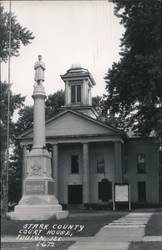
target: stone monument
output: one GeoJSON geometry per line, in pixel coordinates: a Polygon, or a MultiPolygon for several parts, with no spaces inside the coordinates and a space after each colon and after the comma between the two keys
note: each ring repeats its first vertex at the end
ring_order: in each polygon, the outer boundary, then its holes
{"type": "Polygon", "coordinates": [[[15,211],[7,214],[11,219],[20,220],[47,220],[51,218],[61,219],[62,218],[66,218],[68,215],[68,211],[63,211],[61,206],[56,198],[54,194],[54,180],[51,175],[51,158],[49,153],[46,148],[45,135],[45,99],[46,97],[44,88],[42,84],[44,79],[45,64],[41,61],[43,56],[39,55],[38,57],[39,61],[34,64],[35,74],[35,80],[34,91],[32,96],[34,100],[34,117],[33,140],[33,146],[31,150],[26,157],[26,176],[23,183],[23,194],[19,204],[15,207],[15,211]]]}

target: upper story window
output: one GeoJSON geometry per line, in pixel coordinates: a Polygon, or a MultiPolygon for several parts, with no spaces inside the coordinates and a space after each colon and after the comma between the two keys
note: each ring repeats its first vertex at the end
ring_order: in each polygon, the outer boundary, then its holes
{"type": "Polygon", "coordinates": [[[74,174],[78,174],[79,172],[79,155],[71,155],[71,173],[74,174]]]}
{"type": "Polygon", "coordinates": [[[81,85],[80,84],[78,85],[71,85],[71,103],[80,103],[81,101],[81,85]]]}
{"type": "Polygon", "coordinates": [[[145,173],[146,172],[145,159],[145,154],[141,153],[140,153],[138,154],[137,155],[137,172],[140,173],[145,173]]]}
{"type": "Polygon", "coordinates": [[[104,173],[105,171],[105,165],[104,154],[97,154],[97,173],[104,173]]]}

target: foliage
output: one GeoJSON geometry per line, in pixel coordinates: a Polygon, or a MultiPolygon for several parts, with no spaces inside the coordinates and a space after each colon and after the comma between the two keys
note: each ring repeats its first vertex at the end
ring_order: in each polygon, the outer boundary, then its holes
{"type": "MultiPolygon", "coordinates": [[[[21,26],[18,22],[16,17],[12,12],[11,17],[11,56],[19,56],[19,50],[22,43],[25,46],[29,44],[34,38],[34,37],[30,31],[26,28],[21,26]]],[[[0,59],[1,57],[3,61],[6,61],[7,60],[9,49],[8,51],[9,45],[9,22],[10,14],[4,10],[4,8],[0,3],[0,59]]]]}
{"type": "Polygon", "coordinates": [[[1,83],[1,104],[0,122],[1,138],[1,150],[5,150],[6,146],[6,130],[7,124],[8,106],[8,92],[9,90],[10,100],[10,104],[9,108],[10,112],[10,126],[11,138],[13,135],[13,124],[12,119],[15,111],[19,109],[19,108],[23,106],[23,103],[25,99],[25,97],[23,97],[19,94],[13,94],[8,84],[4,82],[5,83],[1,83]]]}
{"type": "Polygon", "coordinates": [[[22,148],[21,148],[19,143],[17,140],[17,136],[22,133],[31,126],[33,119],[33,107],[31,106],[25,106],[19,110],[19,117],[18,121],[14,123],[12,141],[13,145],[14,143],[13,151],[10,157],[9,172],[9,194],[8,194],[10,203],[11,202],[18,202],[21,197],[22,175],[23,157],[22,159],[23,152],[22,148]]]}
{"type": "MultiPolygon", "coordinates": [[[[2,189],[3,203],[1,208],[4,209],[6,201],[7,194],[6,190],[7,186],[7,178],[6,171],[5,156],[7,137],[7,132],[6,127],[7,129],[8,105],[8,96],[10,96],[9,114],[10,142],[11,146],[15,139],[15,128],[12,119],[15,111],[21,108],[26,97],[23,97],[19,94],[13,94],[11,90],[9,85],[4,82],[3,84],[0,78],[1,94],[1,115],[0,120],[1,142],[0,144],[1,148],[1,160],[2,172],[1,170],[2,178],[2,189]]],[[[27,46],[34,38],[31,32],[26,28],[21,26],[17,20],[16,16],[11,12],[11,47],[10,56],[19,56],[19,52],[21,45],[27,46]]],[[[9,45],[10,23],[10,13],[6,12],[0,3],[0,60],[5,62],[8,60],[9,50],[9,45]]],[[[17,185],[18,185],[15,168],[13,166],[12,156],[10,159],[8,172],[9,174],[9,190],[16,192],[17,185]]],[[[10,193],[9,191],[9,196],[11,196],[10,193]]]]}
{"type": "MultiPolygon", "coordinates": [[[[10,96],[10,106],[9,104],[10,110],[9,125],[10,131],[9,129],[10,135],[10,146],[13,141],[14,135],[14,124],[12,120],[15,111],[22,107],[25,99],[25,97],[23,97],[19,94],[13,94],[8,84],[4,82],[5,83],[1,83],[1,87],[0,91],[1,95],[1,107],[0,124],[1,138],[0,142],[1,154],[1,168],[2,166],[1,172],[2,188],[2,192],[3,202],[4,200],[5,195],[6,179],[6,172],[5,159],[5,155],[7,143],[7,124],[8,106],[8,93],[10,96]]],[[[15,183],[16,180],[13,175],[14,171],[14,170],[11,163],[9,161],[9,172],[8,170],[9,178],[9,187],[11,183],[15,183]]],[[[16,188],[12,189],[10,188],[11,191],[16,190],[16,188]]],[[[4,209],[4,204],[2,204],[2,209],[4,209]]],[[[11,157],[9,160],[11,161],[11,157]]]]}
{"type": "Polygon", "coordinates": [[[6,130],[7,124],[8,106],[8,92],[9,90],[10,99],[10,103],[9,108],[10,112],[9,115],[10,121],[9,119],[10,125],[10,135],[11,139],[13,137],[14,127],[12,120],[14,113],[17,110],[23,106],[23,103],[25,99],[25,97],[23,97],[19,94],[13,94],[9,86],[9,85],[4,82],[5,83],[1,83],[1,110],[0,121],[1,139],[1,151],[4,151],[6,148],[6,140],[7,134],[6,136],[7,131],[6,130]]]}
{"type": "Polygon", "coordinates": [[[14,132],[15,136],[15,140],[16,142],[16,138],[19,134],[23,133],[23,132],[31,127],[33,123],[33,106],[25,106],[21,109],[20,109],[18,113],[19,117],[16,123],[15,124],[15,128],[14,132]]]}
{"type": "MultiPolygon", "coordinates": [[[[15,124],[15,137],[16,137],[28,129],[32,127],[33,123],[33,106],[26,106],[21,109],[20,109],[18,114],[19,116],[19,118],[15,124]]],[[[63,106],[64,102],[64,92],[65,91],[61,90],[53,94],[50,94],[47,98],[45,102],[45,108],[46,108],[45,112],[46,116],[46,120],[50,119],[52,117],[57,114],[60,110],[61,106],[63,106]]]]}
{"type": "Polygon", "coordinates": [[[22,149],[20,146],[21,145],[16,144],[16,146],[13,151],[13,155],[12,153],[10,157],[9,168],[9,172],[8,170],[9,178],[9,183],[8,198],[9,202],[17,202],[19,201],[21,197],[22,185],[22,168],[23,160],[21,156],[23,154],[22,149]]]}
{"type": "Polygon", "coordinates": [[[112,117],[118,118],[119,122],[119,127],[123,127],[126,131],[131,128],[136,134],[147,136],[153,131],[158,135],[162,134],[162,90],[161,51],[161,5],[159,0],[154,0],[148,1],[140,0],[136,1],[132,0],[127,1],[123,0],[112,0],[115,4],[115,15],[121,19],[120,23],[124,25],[125,31],[121,39],[121,60],[117,63],[113,63],[112,68],[108,72],[105,78],[106,84],[106,90],[107,92],[104,98],[105,102],[103,112],[104,112],[112,117]]]}
{"type": "Polygon", "coordinates": [[[103,104],[103,98],[102,97],[97,95],[98,96],[92,97],[92,106],[95,108],[99,115],[99,118],[102,114],[103,104]]]}
{"type": "Polygon", "coordinates": [[[60,109],[64,104],[65,95],[63,90],[60,90],[53,94],[50,94],[47,98],[46,103],[45,101],[46,113],[46,119],[49,119],[55,115],[60,111],[60,109]]]}

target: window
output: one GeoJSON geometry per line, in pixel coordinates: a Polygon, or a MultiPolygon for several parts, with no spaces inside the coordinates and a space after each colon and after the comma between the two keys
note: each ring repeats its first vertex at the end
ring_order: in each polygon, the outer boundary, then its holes
{"type": "Polygon", "coordinates": [[[71,85],[71,103],[80,103],[81,101],[81,85],[71,85]]]}
{"type": "Polygon", "coordinates": [[[146,186],[145,182],[138,182],[138,200],[141,202],[145,202],[146,200],[146,186]]]}
{"type": "Polygon", "coordinates": [[[77,155],[72,155],[71,158],[71,172],[72,174],[76,174],[79,173],[79,156],[77,155]]]}
{"type": "Polygon", "coordinates": [[[104,154],[97,154],[97,173],[104,173],[105,167],[104,154]]]}
{"type": "Polygon", "coordinates": [[[74,103],[75,103],[75,87],[77,86],[73,85],[71,87],[71,102],[74,103]]]}
{"type": "Polygon", "coordinates": [[[146,172],[145,165],[145,154],[141,153],[139,154],[137,154],[137,172],[140,173],[145,173],[146,172]]]}

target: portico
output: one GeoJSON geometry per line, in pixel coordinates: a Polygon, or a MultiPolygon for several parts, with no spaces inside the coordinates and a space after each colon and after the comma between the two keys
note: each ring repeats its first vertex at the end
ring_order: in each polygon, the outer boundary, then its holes
{"type": "MultiPolygon", "coordinates": [[[[80,204],[96,203],[98,202],[103,203],[99,196],[99,184],[103,179],[107,179],[112,183],[121,181],[123,179],[119,175],[119,173],[122,174],[122,162],[115,159],[117,155],[120,159],[123,157],[118,155],[121,151],[120,147],[124,144],[121,138],[112,138],[109,136],[102,138],[102,135],[96,136],[83,136],[82,137],[76,136],[65,138],[47,137],[47,145],[50,150],[52,158],[52,173],[54,180],[54,193],[58,200],[62,204],[71,204],[71,199],[75,199],[74,204],[79,202],[76,198],[72,197],[75,193],[75,187],[78,191],[77,196],[80,195],[80,204]]],[[[25,148],[28,145],[21,145],[25,148]]],[[[24,162],[24,169],[25,167],[25,160],[24,162]]],[[[24,172],[25,175],[25,169],[24,172]]]]}

